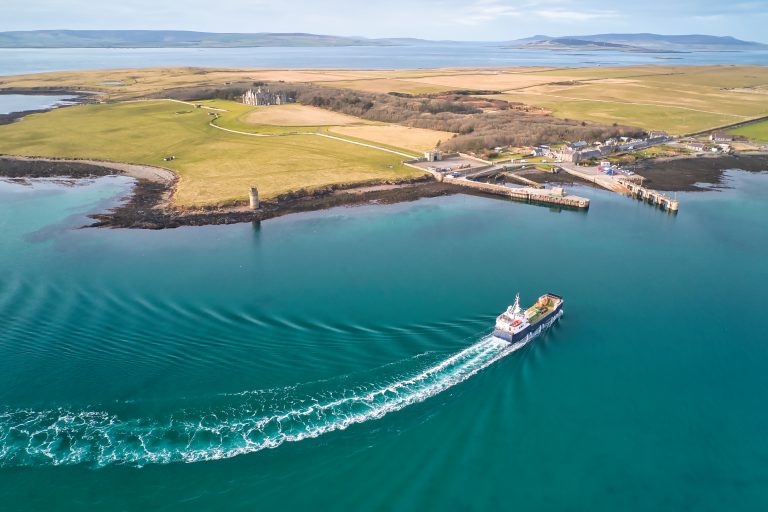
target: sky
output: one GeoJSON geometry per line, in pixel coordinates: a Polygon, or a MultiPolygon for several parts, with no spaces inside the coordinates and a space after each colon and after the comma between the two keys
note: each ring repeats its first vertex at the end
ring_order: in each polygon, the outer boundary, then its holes
{"type": "Polygon", "coordinates": [[[692,34],[730,35],[737,38],[768,43],[768,0],[633,0],[368,0],[108,0],[1,0],[0,31],[46,29],[148,29],[193,30],[215,32],[302,32],[350,36],[381,37],[415,37],[429,39],[492,41],[510,40],[538,34],[557,36],[615,32],[622,33],[650,32],[666,34],[692,34]]]}

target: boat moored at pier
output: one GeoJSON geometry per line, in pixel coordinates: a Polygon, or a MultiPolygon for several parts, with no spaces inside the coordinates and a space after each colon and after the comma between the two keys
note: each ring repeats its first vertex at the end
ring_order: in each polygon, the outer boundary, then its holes
{"type": "Polygon", "coordinates": [[[527,342],[555,323],[563,313],[562,309],[564,301],[562,297],[550,293],[541,296],[534,305],[525,310],[520,307],[518,293],[513,304],[509,306],[505,312],[498,316],[493,334],[496,337],[511,343],[522,342],[527,342]]]}

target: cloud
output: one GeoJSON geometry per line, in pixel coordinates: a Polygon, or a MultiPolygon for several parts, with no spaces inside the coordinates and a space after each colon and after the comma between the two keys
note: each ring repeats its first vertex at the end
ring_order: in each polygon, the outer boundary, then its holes
{"type": "Polygon", "coordinates": [[[461,24],[468,25],[477,25],[498,19],[502,17],[511,17],[522,15],[515,7],[502,3],[497,0],[478,0],[467,8],[464,15],[460,18],[457,18],[455,21],[461,24]]]}
{"type": "Polygon", "coordinates": [[[541,18],[552,21],[577,22],[616,18],[621,17],[616,11],[595,11],[581,10],[548,9],[535,11],[536,15],[541,18]]]}
{"type": "Polygon", "coordinates": [[[698,21],[718,21],[722,20],[725,16],[718,14],[711,14],[707,15],[696,15],[692,18],[698,21]]]}

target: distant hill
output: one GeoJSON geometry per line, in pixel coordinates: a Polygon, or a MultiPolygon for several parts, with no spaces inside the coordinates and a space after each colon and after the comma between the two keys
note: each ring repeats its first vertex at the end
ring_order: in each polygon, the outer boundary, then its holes
{"type": "Polygon", "coordinates": [[[359,37],[347,37],[298,33],[216,33],[184,31],[135,30],[39,30],[35,31],[22,31],[0,32],[0,48],[117,48],[156,47],[240,47],[313,46],[321,47],[338,46],[390,46],[404,43],[394,39],[370,39],[359,37]]]}
{"type": "Polygon", "coordinates": [[[646,52],[653,50],[631,45],[617,43],[571,38],[555,38],[551,39],[538,39],[516,47],[528,49],[558,49],[565,50],[569,49],[590,50],[610,50],[646,52]]]}
{"type": "Polygon", "coordinates": [[[646,33],[636,34],[603,34],[556,37],[538,35],[509,42],[509,47],[524,48],[559,48],[586,49],[590,44],[605,49],[614,49],[630,51],[693,51],[711,50],[715,51],[768,49],[768,45],[755,42],[745,41],[728,36],[695,35],[663,35],[646,33]]]}

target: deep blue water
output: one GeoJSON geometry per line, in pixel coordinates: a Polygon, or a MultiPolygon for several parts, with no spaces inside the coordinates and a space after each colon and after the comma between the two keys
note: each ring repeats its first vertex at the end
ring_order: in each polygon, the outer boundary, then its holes
{"type": "Polygon", "coordinates": [[[580,67],[655,64],[663,65],[748,64],[768,64],[768,51],[730,52],[701,52],[670,54],[660,54],[602,51],[562,52],[543,50],[504,49],[498,45],[474,44],[402,47],[301,47],[279,48],[115,49],[0,49],[0,75],[9,75],[49,71],[169,66],[302,68],[403,69],[467,66],[553,66],[580,67]]]}
{"type": "Polygon", "coordinates": [[[680,194],[681,212],[676,216],[609,192],[581,189],[593,202],[587,213],[461,195],[387,206],[344,208],[289,216],[261,223],[157,231],[80,229],[85,213],[109,207],[127,188],[126,178],[104,178],[73,187],[43,181],[30,185],[0,183],[0,501],[7,510],[333,510],[421,510],[764,511],[768,506],[768,343],[763,291],[768,288],[768,174],[730,173],[726,191],[680,194]],[[525,303],[547,290],[566,297],[565,316],[554,329],[515,353],[487,337],[494,319],[519,290],[525,303]]]}

